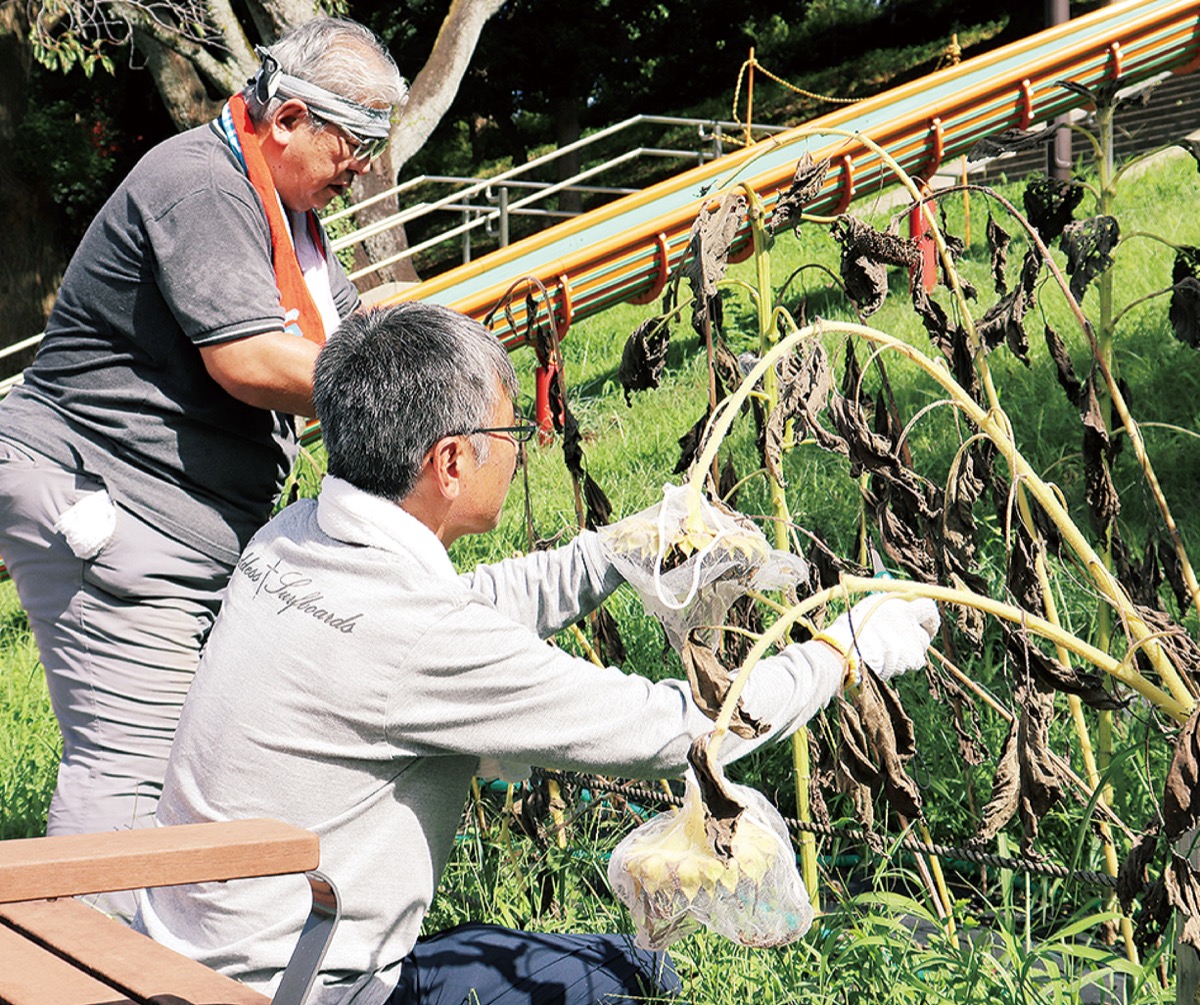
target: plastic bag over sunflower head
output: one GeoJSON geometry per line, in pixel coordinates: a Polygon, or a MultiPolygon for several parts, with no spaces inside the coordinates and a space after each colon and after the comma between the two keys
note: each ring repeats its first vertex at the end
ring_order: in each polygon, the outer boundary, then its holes
{"type": "Polygon", "coordinates": [[[610,885],[632,914],[638,946],[657,951],[705,926],[742,945],[763,947],[789,944],[805,934],[814,919],[810,899],[797,869],[794,851],[782,816],[759,791],[726,781],[718,764],[708,761],[705,736],[693,742],[683,804],[677,812],[660,814],[627,835],[613,852],[608,869],[610,885]]]}
{"type": "Polygon", "coordinates": [[[664,485],[663,498],[657,505],[598,530],[616,568],[639,594],[646,609],[661,620],[671,645],[679,651],[692,627],[721,625],[730,606],[749,591],[790,589],[806,579],[808,571],[803,559],[789,552],[772,548],[762,532],[750,519],[719,502],[709,501],[687,486],[664,485]]]}

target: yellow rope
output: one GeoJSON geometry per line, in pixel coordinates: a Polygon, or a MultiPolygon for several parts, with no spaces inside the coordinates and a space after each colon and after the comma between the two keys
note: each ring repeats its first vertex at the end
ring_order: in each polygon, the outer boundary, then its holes
{"type": "Polygon", "coordinates": [[[742,82],[748,69],[753,67],[777,83],[800,95],[814,100],[837,104],[851,104],[862,100],[857,98],[841,98],[825,95],[821,95],[804,89],[790,83],[771,72],[755,59],[749,59],[742,64],[738,74],[732,106],[732,119],[739,122],[738,107],[742,82]]]}
{"type": "MultiPolygon", "coordinates": [[[[817,101],[842,105],[857,103],[862,98],[843,98],[815,93],[790,83],[767,69],[753,57],[744,62],[739,70],[733,98],[731,118],[735,121],[741,121],[738,114],[738,108],[742,83],[748,69],[752,67],[773,81],[801,96],[817,101]]],[[[938,61],[935,70],[948,65],[957,65],[961,60],[962,53],[957,34],[953,34],[950,41],[938,61]]],[[[727,141],[734,142],[741,142],[731,137],[727,141]]]]}

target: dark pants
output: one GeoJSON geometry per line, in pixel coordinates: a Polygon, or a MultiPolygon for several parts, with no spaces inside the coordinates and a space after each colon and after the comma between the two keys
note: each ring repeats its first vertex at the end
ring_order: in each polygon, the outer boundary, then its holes
{"type": "Polygon", "coordinates": [[[469,923],[420,940],[402,964],[400,982],[387,1005],[595,1005],[599,1003],[631,1005],[646,998],[661,1000],[679,994],[682,985],[666,954],[637,949],[629,935],[549,934],[518,931],[491,925],[469,923]]]}

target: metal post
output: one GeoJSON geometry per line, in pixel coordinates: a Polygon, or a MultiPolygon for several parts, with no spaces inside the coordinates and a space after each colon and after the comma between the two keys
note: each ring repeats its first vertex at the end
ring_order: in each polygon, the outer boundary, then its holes
{"type": "MultiPolygon", "coordinates": [[[[1054,138],[1047,148],[1047,177],[1065,181],[1070,180],[1072,163],[1072,134],[1067,126],[1070,117],[1060,115],[1051,127],[1054,131],[1054,138]]],[[[1047,28],[1070,21],[1069,0],[1045,0],[1046,22],[1047,28]]]]}
{"type": "Polygon", "coordinates": [[[507,247],[510,239],[509,235],[508,192],[508,186],[501,186],[499,190],[499,237],[500,247],[507,247]]]}
{"type": "MultiPolygon", "coordinates": [[[[470,229],[464,229],[462,237],[462,258],[463,264],[468,264],[471,260],[471,233],[470,229]]],[[[462,214],[464,227],[471,222],[471,212],[465,209],[462,214]]]]}

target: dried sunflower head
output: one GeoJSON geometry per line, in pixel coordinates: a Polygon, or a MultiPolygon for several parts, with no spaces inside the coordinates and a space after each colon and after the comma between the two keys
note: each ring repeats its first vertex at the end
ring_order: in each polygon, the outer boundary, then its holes
{"type": "Polygon", "coordinates": [[[639,946],[659,950],[704,925],[742,945],[771,946],[788,944],[805,934],[814,917],[809,898],[796,867],[794,853],[783,819],[759,791],[727,782],[719,766],[706,760],[702,737],[693,747],[693,771],[688,772],[683,806],[676,812],[659,815],[627,836],[614,852],[609,865],[609,881],[634,918],[639,946]]]}
{"type": "Polygon", "coordinates": [[[681,649],[691,627],[721,624],[730,604],[751,589],[779,589],[801,582],[807,574],[807,566],[799,557],[772,548],[759,528],[750,519],[720,503],[704,499],[687,486],[666,485],[660,504],[603,528],[598,531],[615,567],[639,593],[646,609],[660,619],[674,648],[681,649]]]}

